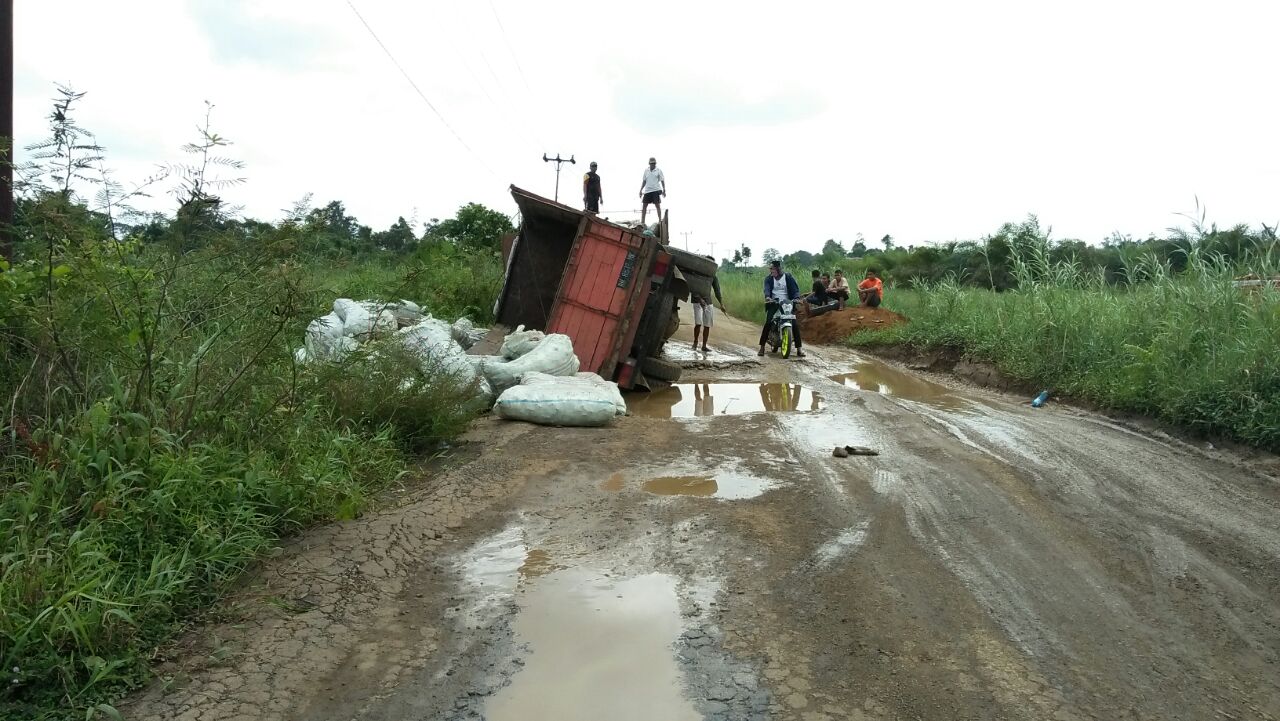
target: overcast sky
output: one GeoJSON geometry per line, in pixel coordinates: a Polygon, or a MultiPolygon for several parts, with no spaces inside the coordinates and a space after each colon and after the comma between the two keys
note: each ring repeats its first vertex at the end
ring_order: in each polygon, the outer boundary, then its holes
{"type": "Polygon", "coordinates": [[[363,222],[381,230],[401,215],[422,222],[473,200],[514,214],[510,183],[550,196],[556,176],[541,154],[576,154],[561,176],[561,200],[578,205],[585,161],[599,161],[608,215],[637,208],[641,171],[652,154],[667,175],[673,232],[690,231],[689,246],[723,256],[733,247],[817,249],[826,238],[877,240],[888,232],[901,244],[977,238],[1034,212],[1059,237],[1098,242],[1114,231],[1141,236],[1175,225],[1199,198],[1219,225],[1280,221],[1280,58],[1275,51],[1279,2],[1012,1],[715,3],[692,0],[619,3],[580,0],[352,1],[449,125],[443,123],[387,58],[344,0],[17,0],[15,129],[19,146],[40,139],[56,82],[87,92],[77,117],[99,137],[120,180],[142,179],[160,163],[179,160],[208,99],[215,104],[214,129],[236,142],[229,152],[247,163],[247,183],[224,194],[252,216],[273,220],[308,191],[319,205],[338,198],[363,222]]]}

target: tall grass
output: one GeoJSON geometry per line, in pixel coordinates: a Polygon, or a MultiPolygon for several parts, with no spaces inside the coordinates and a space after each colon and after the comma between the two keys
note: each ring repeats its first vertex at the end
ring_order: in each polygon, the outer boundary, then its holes
{"type": "Polygon", "coordinates": [[[502,270],[495,253],[432,242],[411,255],[347,257],[307,255],[314,230],[292,219],[275,224],[233,221],[212,191],[225,185],[202,169],[239,166],[207,155],[226,142],[205,128],[193,151],[210,160],[177,170],[179,209],[150,235],[117,224],[121,200],[105,180],[93,209],[75,190],[101,157],[70,122],[66,102],[52,116],[56,133],[46,148],[51,167],[27,175],[59,182],[29,186],[21,198],[17,263],[0,263],[0,624],[0,719],[60,719],[112,714],[106,703],[147,676],[147,660],[183,619],[214,600],[245,567],[284,536],[319,520],[352,518],[421,453],[457,436],[478,410],[470,389],[418,369],[392,352],[354,353],[343,363],[300,366],[292,358],[310,319],[327,313],[335,296],[418,300],[438,316],[465,314],[486,322],[502,270]]]}
{"type": "Polygon", "coordinates": [[[1129,284],[1118,286],[1107,283],[1100,272],[1089,273],[1068,262],[1051,263],[1036,248],[1016,259],[1018,290],[997,293],[945,281],[920,290],[887,294],[888,305],[911,318],[908,324],[851,339],[855,345],[902,343],[918,347],[950,347],[991,363],[1012,378],[1118,410],[1148,415],[1198,432],[1220,436],[1272,450],[1280,450],[1280,292],[1273,288],[1251,293],[1231,285],[1235,275],[1251,271],[1264,276],[1280,274],[1280,260],[1273,245],[1260,245],[1239,264],[1226,263],[1220,256],[1191,250],[1184,271],[1174,274],[1168,265],[1148,258],[1133,258],[1125,270],[1129,284]]]}

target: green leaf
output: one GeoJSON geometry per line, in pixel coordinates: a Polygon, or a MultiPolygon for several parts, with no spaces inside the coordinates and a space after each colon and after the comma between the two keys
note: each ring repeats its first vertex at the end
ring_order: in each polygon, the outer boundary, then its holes
{"type": "Polygon", "coordinates": [[[62,278],[70,274],[72,270],[70,266],[65,264],[62,264],[55,267],[51,270],[51,275],[55,278],[62,278]]]}

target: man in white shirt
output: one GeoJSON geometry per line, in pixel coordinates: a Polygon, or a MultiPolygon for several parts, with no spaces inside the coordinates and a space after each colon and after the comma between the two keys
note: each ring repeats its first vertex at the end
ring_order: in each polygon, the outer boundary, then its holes
{"type": "Polygon", "coordinates": [[[661,222],[661,198],[666,196],[665,179],[663,173],[656,165],[656,159],[652,157],[649,160],[649,167],[644,171],[640,193],[642,201],[642,214],[641,223],[645,223],[648,205],[654,205],[657,213],[658,221],[661,222]]]}

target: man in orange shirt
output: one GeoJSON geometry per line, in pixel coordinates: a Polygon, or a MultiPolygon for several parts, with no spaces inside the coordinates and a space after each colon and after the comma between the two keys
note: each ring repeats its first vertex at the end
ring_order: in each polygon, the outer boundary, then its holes
{"type": "Polygon", "coordinates": [[[864,280],[859,283],[858,288],[859,299],[863,305],[872,308],[879,307],[881,303],[883,294],[883,283],[878,277],[876,269],[868,269],[864,280]]]}

